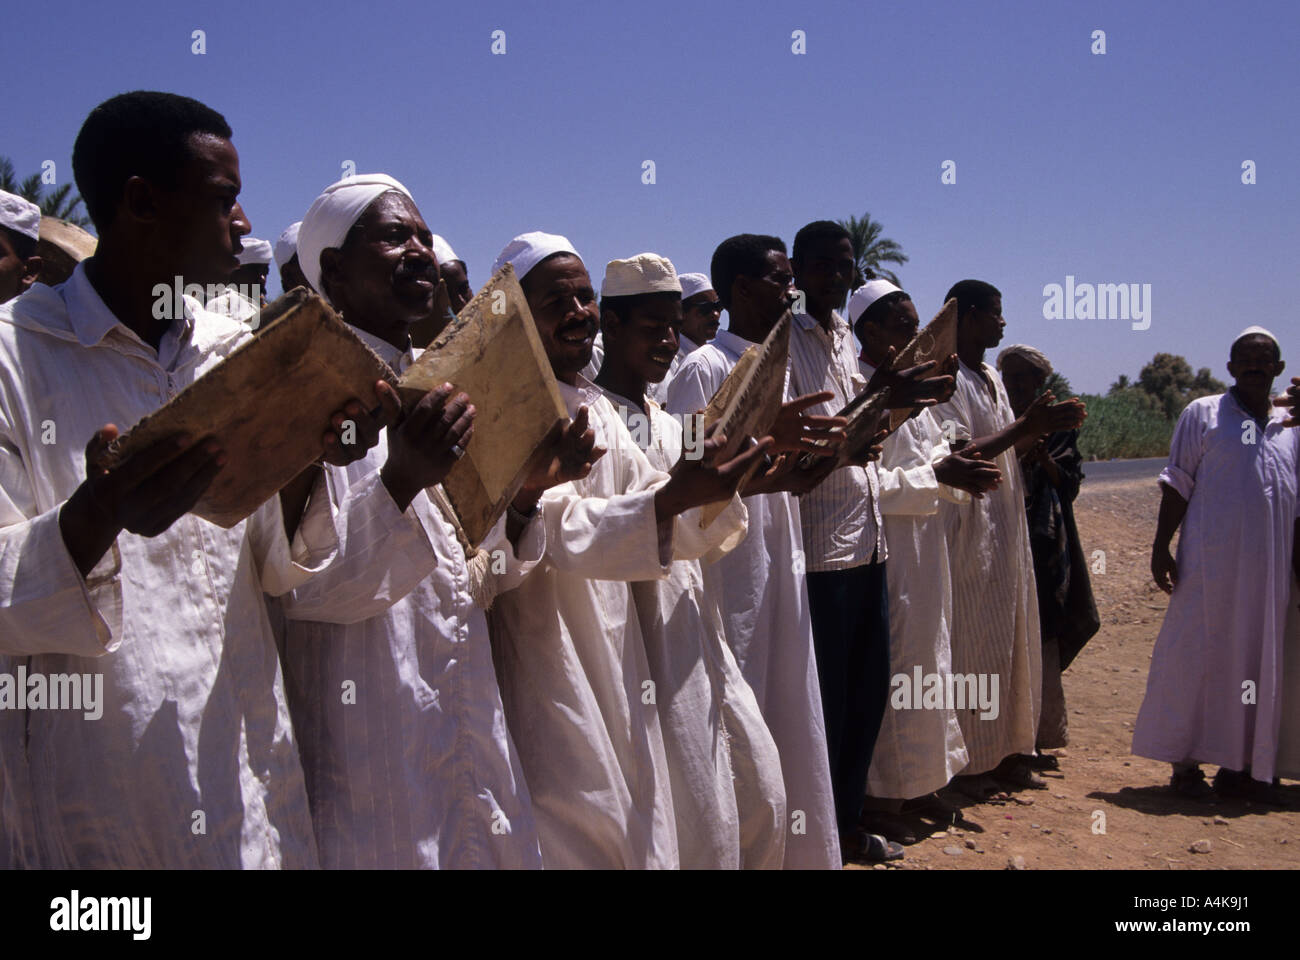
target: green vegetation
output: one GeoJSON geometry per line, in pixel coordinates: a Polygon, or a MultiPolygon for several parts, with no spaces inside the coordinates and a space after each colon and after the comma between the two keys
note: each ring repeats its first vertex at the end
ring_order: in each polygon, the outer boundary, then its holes
{"type": "Polygon", "coordinates": [[[898,286],[902,286],[896,274],[881,265],[885,263],[904,264],[909,259],[897,242],[881,236],[883,228],[879,222],[873,220],[868,212],[860,219],[854,216],[837,222],[849,232],[855,256],[855,274],[852,284],[853,289],[860,286],[868,280],[882,278],[898,286]]]}
{"type": "Polygon", "coordinates": [[[72,182],[67,182],[46,193],[40,172],[33,174],[19,181],[12,162],[7,156],[0,156],[0,189],[20,196],[39,206],[43,215],[55,217],[81,227],[89,227],[90,219],[77,211],[83,201],[79,194],[72,194],[72,182]]]}
{"type": "MultiPolygon", "coordinates": [[[[1202,368],[1194,374],[1186,360],[1180,356],[1160,352],[1142,370],[1135,383],[1122,374],[1104,396],[1081,395],[1088,408],[1088,417],[1080,431],[1079,448],[1085,459],[1138,458],[1167,456],[1174,426],[1183,409],[1194,398],[1226,392],[1226,385],[1212,376],[1209,368],[1202,368]]],[[[1070,393],[1056,390],[1058,398],[1068,397],[1070,393]]]]}

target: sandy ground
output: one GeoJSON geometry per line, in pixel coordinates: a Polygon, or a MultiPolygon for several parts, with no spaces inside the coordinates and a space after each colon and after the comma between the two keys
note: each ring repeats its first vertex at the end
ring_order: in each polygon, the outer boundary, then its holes
{"type": "MultiPolygon", "coordinates": [[[[1130,755],[1132,728],[1144,693],[1151,652],[1168,600],[1153,584],[1149,572],[1149,554],[1159,499],[1157,484],[1148,479],[1085,484],[1075,509],[1086,555],[1098,549],[1105,551],[1106,573],[1091,577],[1103,627],[1066,672],[1064,682],[1069,713],[1070,744],[1060,752],[1060,772],[1045,772],[1048,790],[1025,790],[981,805],[966,800],[960,823],[948,827],[916,819],[918,843],[907,847],[905,859],[888,865],[888,869],[1006,869],[1019,857],[1025,868],[1267,869],[1300,867],[1300,784],[1284,780],[1287,808],[1235,800],[1209,806],[1177,798],[1167,790],[1169,766],[1130,755]],[[1208,839],[1208,853],[1192,852],[1190,846],[1208,839]]],[[[1205,766],[1207,778],[1218,768],[1205,766]]]]}

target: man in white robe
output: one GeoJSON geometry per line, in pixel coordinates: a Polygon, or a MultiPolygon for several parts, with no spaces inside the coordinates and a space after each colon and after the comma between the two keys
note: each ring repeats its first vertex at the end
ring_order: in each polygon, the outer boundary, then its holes
{"type": "MultiPolygon", "coordinates": [[[[952,672],[950,637],[952,614],[951,575],[946,537],[939,511],[940,503],[969,504],[971,496],[997,485],[999,474],[995,466],[953,454],[931,409],[921,408],[886,439],[880,464],[880,506],[890,547],[889,581],[891,694],[873,755],[866,789],[872,801],[892,801],[883,808],[897,813],[901,801],[922,798],[944,787],[969,762],[957,715],[951,704],[924,700],[927,678],[938,677],[944,684],[952,672]]],[[[901,350],[915,337],[920,323],[909,295],[887,280],[876,278],[854,292],[849,303],[849,320],[863,346],[859,361],[862,374],[869,382],[891,349],[901,350]]],[[[881,831],[896,840],[882,823],[881,831]]]]}
{"type": "Polygon", "coordinates": [[[699,346],[712,340],[718,329],[721,307],[708,276],[702,273],[686,273],[678,276],[682,289],[681,306],[682,322],[677,334],[678,348],[667,373],[658,383],[648,383],[647,394],[662,408],[666,402],[668,389],[671,379],[685,358],[699,346]]]}
{"type": "MultiPolygon", "coordinates": [[[[699,560],[675,560],[666,579],[632,583],[632,590],[657,696],[672,789],[681,864],[684,869],[781,868],[784,850],[785,803],[779,756],[754,697],[724,639],[718,605],[705,591],[699,560]]],[[[629,437],[657,470],[668,473],[684,454],[700,456],[704,432],[701,417],[678,418],[668,415],[649,395],[648,387],[663,376],[677,345],[673,332],[681,317],[677,278],[670,262],[650,253],[608,263],[601,293],[602,330],[608,347],[597,383],[627,424],[629,437]]],[[[746,534],[742,524],[708,555],[713,560],[731,550],[746,534]]]]}
{"type": "Polygon", "coordinates": [[[20,196],[0,190],[0,303],[5,303],[29,289],[40,274],[42,261],[36,254],[41,216],[40,207],[20,196]]]}
{"type": "Polygon", "coordinates": [[[300,286],[310,290],[310,285],[303,274],[299,262],[297,250],[298,235],[301,225],[301,220],[287,227],[277,239],[273,247],[273,258],[277,268],[281,285],[281,292],[286,293],[300,286]]]}
{"type": "Polygon", "coordinates": [[[982,797],[998,788],[996,782],[980,776],[996,770],[998,778],[1018,787],[1044,788],[1045,782],[1029,766],[1026,758],[1034,752],[1041,702],[1041,646],[1036,591],[1017,455],[1047,433],[1076,427],[1085,413],[1077,399],[1054,404],[1052,394],[1045,394],[1017,420],[998,373],[982,357],[1002,339],[1001,295],[997,288],[978,280],[964,280],[953,286],[944,299],[958,299],[958,373],[953,398],[933,411],[960,451],[972,446],[1000,469],[1002,486],[970,505],[943,504],[940,508],[946,530],[952,570],[953,617],[951,639],[953,673],[983,682],[997,709],[966,708],[957,714],[970,762],[955,784],[971,796],[982,797]]]}
{"type": "MultiPolygon", "coordinates": [[[[41,259],[35,255],[41,216],[39,207],[22,197],[0,190],[0,303],[6,303],[27,290],[36,280],[41,268],[41,259]]],[[[20,864],[23,858],[18,850],[11,850],[7,838],[10,834],[4,827],[5,820],[18,823],[22,816],[18,811],[19,803],[26,809],[29,794],[25,781],[25,769],[18,772],[24,779],[6,788],[4,765],[0,761],[0,869],[7,869],[20,864]]],[[[25,720],[22,710],[0,711],[0,740],[16,741],[25,735],[25,720]]],[[[0,655],[0,674],[13,675],[15,661],[0,655]]]]}
{"type": "MultiPolygon", "coordinates": [[[[607,450],[586,477],[548,490],[538,505],[545,528],[545,558],[517,588],[499,597],[492,610],[494,652],[508,721],[532,795],[545,867],[677,867],[679,859],[669,773],[652,679],[629,582],[667,577],[672,560],[702,557],[743,521],[738,507],[702,531],[696,505],[730,498],[746,468],[765,450],[761,444],[722,466],[711,463],[717,444],[712,439],[702,461],[681,460],[670,475],[654,469],[639,450],[623,438],[626,430],[613,405],[578,372],[588,363],[598,317],[595,292],[582,260],[564,237],[536,232],[519,236],[504,249],[494,269],[513,263],[569,412],[579,424],[589,418],[599,448],[607,450]]],[[[517,507],[510,516],[516,523],[528,515],[517,507]]]]}
{"type": "MultiPolygon", "coordinates": [[[[504,534],[504,516],[482,546],[480,569],[472,570],[441,489],[427,491],[445,475],[469,441],[474,411],[467,397],[441,388],[430,393],[426,423],[442,418],[432,443],[420,443],[413,414],[357,462],[330,470],[331,490],[341,509],[379,483],[388,489],[421,543],[420,552],[389,587],[400,600],[376,617],[357,619],[353,607],[348,536],[344,534],[341,561],[286,599],[285,681],[305,774],[323,868],[540,868],[537,834],[519,762],[505,723],[484,614],[476,604],[473,580],[524,572],[504,534]]],[[[385,175],[358,175],[327,188],[308,211],[301,228],[302,248],[316,266],[313,281],[364,341],[399,373],[416,359],[408,331],[433,315],[437,275],[431,234],[405,187],[385,175]]],[[[541,556],[540,524],[533,523],[522,554],[533,562],[541,556]]]]}
{"type": "MultiPolygon", "coordinates": [[[[826,471],[795,471],[786,475],[784,488],[772,485],[771,492],[754,493],[755,484],[745,488],[750,530],[742,543],[723,558],[703,565],[706,594],[721,606],[724,634],[746,679],[755,695],[780,754],[787,806],[785,869],[837,869],[842,865],[804,573],[805,565],[798,502],[789,491],[809,489],[826,476],[826,471]]],[[[667,410],[678,417],[703,410],[746,349],[764,338],[788,306],[793,280],[783,242],[774,237],[744,234],[722,242],[710,264],[714,287],[729,315],[729,329],[719,331],[712,342],[698,348],[685,359],[670,384],[667,410]]]]}
{"type": "MultiPolygon", "coordinates": [[[[250,337],[248,330],[186,298],[180,316],[157,316],[154,284],[216,281],[234,266],[239,237],[250,229],[236,198],[240,187],[238,160],[225,119],[199,102],[169,94],[138,92],[115,97],[90,113],[72,151],[77,183],[100,235],[97,252],[56,289],[39,285],[0,311],[0,653],[23,659],[29,675],[78,674],[95,685],[96,711],[27,709],[25,737],[0,740],[0,764],[30,771],[29,818],[5,828],[22,832],[26,865],[47,868],[315,867],[317,859],[308,806],[262,591],[281,595],[327,564],[337,551],[339,533],[318,472],[308,471],[308,504],[290,541],[279,496],[228,530],[187,513],[226,461],[215,440],[168,438],[111,470],[87,469],[112,438],[164,404],[250,337]],[[162,185],[147,173],[170,166],[175,182],[162,185]]],[[[349,522],[367,522],[373,536],[369,562],[378,582],[406,557],[374,504],[362,504],[349,522]]],[[[365,449],[344,449],[322,410],[322,444],[339,461],[365,449]]],[[[385,599],[357,583],[358,608],[385,599]]],[[[356,436],[372,443],[373,426],[366,417],[356,436]]],[[[354,402],[334,417],[361,410],[354,402]]]]}
{"type": "Polygon", "coordinates": [[[1209,797],[1198,763],[1220,764],[1213,790],[1217,795],[1268,798],[1276,767],[1283,702],[1296,694],[1296,677],[1283,678],[1284,638],[1294,572],[1296,528],[1300,512],[1296,481],[1300,467],[1300,432],[1282,427],[1285,413],[1269,405],[1272,382],[1284,369],[1278,340],[1260,327],[1250,327],[1232,343],[1228,368],[1235,381],[1228,393],[1193,400],[1181,414],[1172,439],[1168,466],[1161,472],[1162,499],[1151,564],[1156,586],[1173,594],[1153,652],[1146,694],[1134,730],[1133,753],[1173,764],[1172,789],[1191,797],[1209,797]],[[1169,553],[1169,543],[1181,525],[1176,561],[1169,553]]]}

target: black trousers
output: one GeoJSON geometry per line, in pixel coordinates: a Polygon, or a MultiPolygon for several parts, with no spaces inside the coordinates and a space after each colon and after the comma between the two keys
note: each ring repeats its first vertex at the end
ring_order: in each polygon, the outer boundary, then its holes
{"type": "Polygon", "coordinates": [[[885,564],[873,562],[844,570],[810,572],[806,575],[836,814],[841,838],[848,838],[856,828],[861,814],[872,753],[888,701],[890,676],[888,595],[885,564]]]}

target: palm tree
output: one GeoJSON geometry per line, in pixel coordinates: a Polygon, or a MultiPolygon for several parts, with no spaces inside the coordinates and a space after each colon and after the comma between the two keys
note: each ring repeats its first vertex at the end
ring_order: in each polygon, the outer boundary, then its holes
{"type": "Polygon", "coordinates": [[[44,191],[40,173],[35,173],[18,182],[12,161],[6,156],[0,156],[0,190],[16,194],[40,206],[42,214],[64,220],[78,226],[85,227],[90,224],[89,217],[77,212],[83,201],[79,195],[71,195],[72,184],[68,183],[55,187],[47,196],[44,191]]]}
{"type": "Polygon", "coordinates": [[[896,274],[881,265],[885,263],[903,265],[909,259],[897,242],[891,239],[881,237],[882,225],[871,218],[869,213],[864,213],[862,218],[852,217],[837,222],[849,232],[856,259],[854,288],[871,279],[882,278],[901,286],[896,274]]]}

